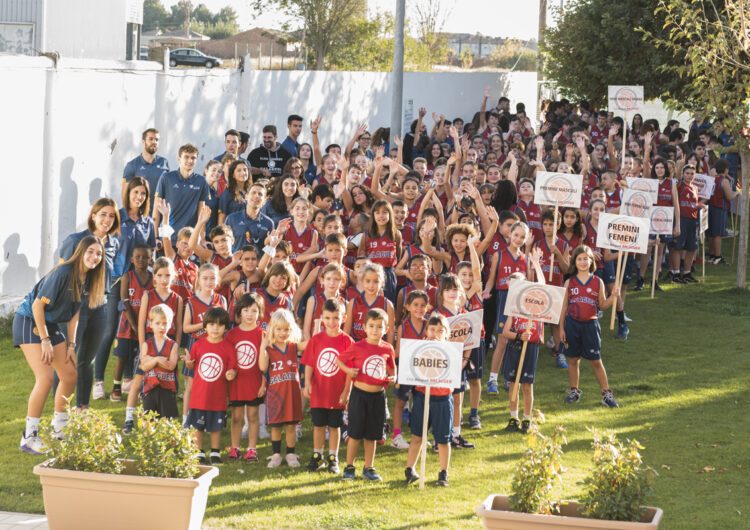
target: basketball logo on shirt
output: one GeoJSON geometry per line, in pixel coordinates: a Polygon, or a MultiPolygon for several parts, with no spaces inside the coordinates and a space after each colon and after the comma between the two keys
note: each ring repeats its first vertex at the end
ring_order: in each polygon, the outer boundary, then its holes
{"type": "Polygon", "coordinates": [[[317,361],[317,368],[321,375],[327,377],[331,377],[335,375],[339,372],[339,367],[337,363],[338,353],[333,348],[325,348],[320,354],[317,361]]]}
{"type": "Polygon", "coordinates": [[[377,380],[381,380],[385,379],[385,362],[382,357],[378,356],[372,356],[367,358],[363,364],[363,372],[368,376],[372,378],[377,380]]]}
{"type": "Polygon", "coordinates": [[[255,366],[258,354],[256,347],[252,342],[246,341],[242,341],[236,344],[237,361],[238,365],[241,369],[249,369],[255,366]]]}
{"type": "Polygon", "coordinates": [[[223,362],[220,356],[214,353],[206,353],[201,359],[198,367],[198,371],[204,381],[209,382],[216,381],[222,373],[223,369],[223,362]]]}

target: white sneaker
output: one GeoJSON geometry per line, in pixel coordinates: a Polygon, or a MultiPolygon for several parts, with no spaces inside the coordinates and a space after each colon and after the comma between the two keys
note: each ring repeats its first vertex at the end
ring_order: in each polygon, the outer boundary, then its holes
{"type": "Polygon", "coordinates": [[[262,439],[270,439],[270,434],[265,425],[261,424],[259,428],[259,438],[262,439]]]}
{"type": "Polygon", "coordinates": [[[95,381],[93,386],[92,399],[97,400],[102,400],[106,397],[103,384],[103,381],[95,381]]]}
{"type": "Polygon", "coordinates": [[[402,434],[400,432],[398,435],[393,437],[390,446],[400,450],[405,450],[409,448],[410,444],[404,439],[402,434]]]}
{"type": "Polygon", "coordinates": [[[127,380],[129,381],[124,381],[122,384],[121,390],[123,394],[127,394],[130,390],[132,385],[132,380],[127,380]]]}
{"type": "Polygon", "coordinates": [[[290,454],[286,454],[285,459],[289,467],[294,467],[292,468],[300,467],[299,457],[295,454],[291,453],[290,454]]]}
{"type": "Polygon", "coordinates": [[[555,345],[554,339],[551,337],[549,337],[545,344],[547,348],[552,349],[554,349],[555,345]]]}
{"type": "Polygon", "coordinates": [[[45,453],[45,448],[43,443],[36,432],[27,437],[24,432],[19,445],[19,449],[35,455],[40,455],[45,453]]]}
{"type": "Polygon", "coordinates": [[[276,468],[280,466],[282,462],[282,458],[280,454],[276,453],[269,457],[268,458],[269,462],[267,465],[268,468],[276,468]]]}

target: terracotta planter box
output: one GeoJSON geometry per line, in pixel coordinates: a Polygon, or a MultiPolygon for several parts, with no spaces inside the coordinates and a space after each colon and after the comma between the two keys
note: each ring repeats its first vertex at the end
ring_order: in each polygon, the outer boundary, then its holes
{"type": "Polygon", "coordinates": [[[579,528],[609,530],[617,529],[628,530],[634,530],[657,529],[663,516],[663,511],[659,508],[648,507],[641,522],[612,521],[587,518],[580,513],[578,503],[574,501],[562,501],[561,515],[552,515],[530,514],[511,511],[507,495],[490,495],[478,509],[477,514],[483,521],[485,528],[503,530],[539,530],[561,529],[568,530],[579,528]]]}
{"type": "Polygon", "coordinates": [[[125,468],[123,474],[110,474],[74,471],[49,468],[49,460],[34,467],[34,473],[39,475],[43,490],[44,505],[50,529],[99,530],[116,526],[118,521],[128,520],[128,528],[189,529],[200,529],[205,511],[209,488],[212,481],[218,474],[218,468],[210,466],[199,466],[198,476],[192,479],[145,477],[136,475],[133,460],[124,460],[125,468]],[[156,502],[155,509],[141,508],[156,502]]]}

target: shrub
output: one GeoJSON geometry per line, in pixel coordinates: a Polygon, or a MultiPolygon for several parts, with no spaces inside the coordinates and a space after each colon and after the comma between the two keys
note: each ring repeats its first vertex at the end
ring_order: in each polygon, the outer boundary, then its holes
{"type": "Polygon", "coordinates": [[[557,426],[551,436],[544,436],[533,423],[528,433],[529,446],[518,465],[511,485],[510,506],[512,510],[527,513],[554,514],[559,513],[559,501],[553,497],[552,492],[555,485],[561,482],[561,476],[563,469],[561,461],[562,453],[562,446],[566,444],[565,431],[564,426],[557,426]]]}
{"type": "Polygon", "coordinates": [[[619,442],[614,433],[603,435],[592,428],[594,453],[594,468],[590,476],[584,478],[583,485],[588,489],[581,503],[583,513],[589,517],[608,520],[637,521],[641,519],[644,511],[645,497],[650,493],[651,485],[656,475],[654,470],[644,465],[639,450],[644,448],[635,440],[628,440],[627,445],[619,442]]]}
{"type": "Polygon", "coordinates": [[[130,443],[137,473],[142,476],[149,476],[169,478],[191,478],[197,475],[198,451],[190,434],[189,430],[183,428],[177,421],[161,418],[153,411],[145,412],[140,406],[136,413],[135,427],[130,439],[130,443]]]}
{"type": "Polygon", "coordinates": [[[68,406],[69,419],[66,425],[62,430],[63,440],[56,437],[50,424],[46,424],[42,432],[44,442],[54,459],[50,465],[54,468],[81,471],[107,473],[120,473],[122,469],[122,463],[118,460],[122,449],[121,441],[118,430],[109,414],[103,411],[94,409],[73,410],[68,406]]]}

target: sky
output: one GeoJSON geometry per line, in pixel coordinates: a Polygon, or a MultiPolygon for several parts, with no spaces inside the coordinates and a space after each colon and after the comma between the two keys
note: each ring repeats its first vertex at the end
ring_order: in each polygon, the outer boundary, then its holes
{"type": "MultiPolygon", "coordinates": [[[[538,0],[440,0],[444,10],[450,12],[443,30],[452,33],[480,33],[485,36],[522,39],[523,40],[536,39],[538,22],[539,4],[538,0]]],[[[214,13],[226,6],[231,6],[238,14],[240,29],[245,30],[256,27],[279,29],[285,20],[276,13],[265,13],[255,17],[250,5],[252,0],[193,0],[194,4],[203,3],[214,13]]],[[[369,0],[370,9],[376,8],[381,11],[394,12],[396,0],[369,0]]],[[[407,18],[411,18],[410,13],[410,5],[421,0],[406,0],[406,8],[407,18]]],[[[162,0],[163,5],[169,7],[179,0],[162,0]]],[[[557,0],[549,0],[549,4],[557,5],[557,0]]],[[[552,22],[549,15],[548,23],[552,22]]]]}

